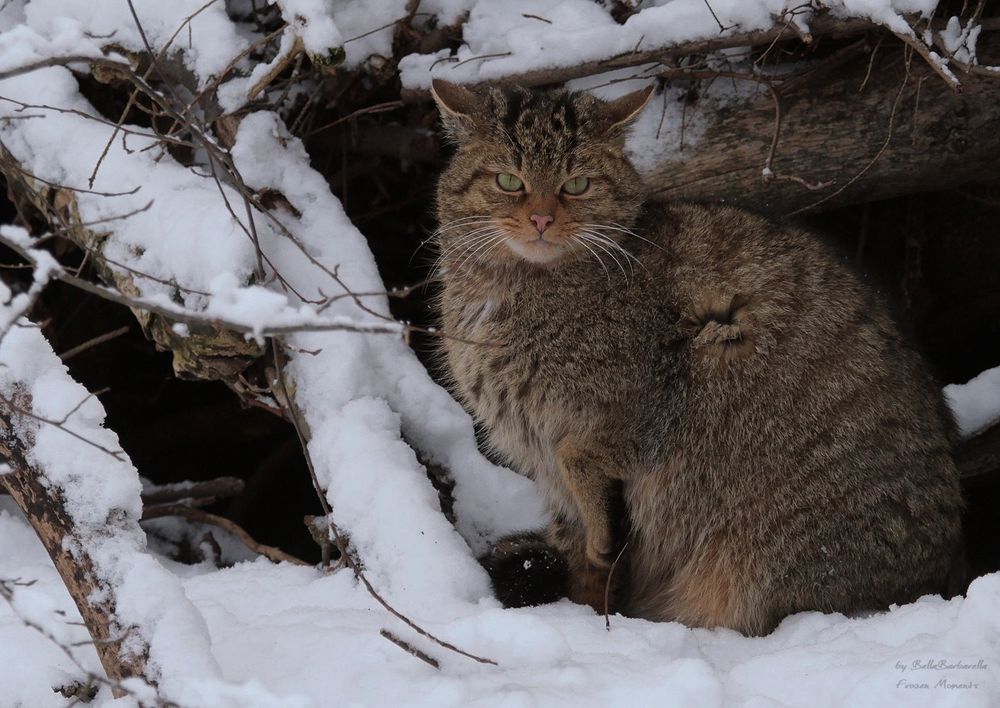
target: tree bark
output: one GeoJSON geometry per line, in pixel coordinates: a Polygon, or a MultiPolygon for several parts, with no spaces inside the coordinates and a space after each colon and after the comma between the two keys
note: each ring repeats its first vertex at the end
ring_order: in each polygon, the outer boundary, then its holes
{"type": "MultiPolygon", "coordinates": [[[[17,436],[12,411],[0,409],[0,459],[11,467],[12,471],[0,477],[0,485],[4,486],[35,531],[52,560],[63,582],[79,610],[116,697],[126,695],[117,685],[125,678],[140,677],[149,684],[155,686],[155,681],[144,673],[149,650],[140,634],[120,625],[117,621],[114,589],[103,584],[96,576],[94,564],[84,544],[77,542],[79,537],[73,521],[66,510],[63,494],[58,487],[44,484],[42,473],[27,462],[26,443],[17,436]],[[141,647],[124,656],[120,650],[122,641],[127,638],[130,647],[141,647]]],[[[19,406],[30,411],[31,401],[25,393],[17,398],[19,406]]]]}
{"type": "Polygon", "coordinates": [[[970,488],[980,488],[991,485],[995,485],[1000,479],[1000,422],[995,422],[990,426],[962,442],[956,452],[956,462],[963,477],[964,483],[970,488]]]}
{"type": "MultiPolygon", "coordinates": [[[[882,48],[865,82],[870,56],[859,56],[830,76],[796,84],[790,92],[775,85],[780,108],[780,133],[770,165],[775,177],[767,180],[763,174],[776,129],[775,97],[763,86],[757,99],[723,106],[707,117],[710,123],[692,149],[656,166],[646,177],[654,199],[710,199],[745,205],[778,216],[888,198],[898,195],[955,188],[968,183],[995,181],[1000,145],[1000,78],[958,73],[963,91],[955,92],[914,53],[907,64],[902,47],[882,48]]],[[[980,38],[980,57],[996,54],[1000,48],[998,32],[980,38]]]]}

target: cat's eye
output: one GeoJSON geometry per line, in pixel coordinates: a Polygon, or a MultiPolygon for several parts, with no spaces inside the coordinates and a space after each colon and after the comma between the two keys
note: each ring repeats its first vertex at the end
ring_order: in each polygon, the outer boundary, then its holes
{"type": "Polygon", "coordinates": [[[575,177],[565,182],[562,186],[562,191],[570,195],[581,195],[589,189],[590,181],[588,177],[575,177]]]}
{"type": "Polygon", "coordinates": [[[520,191],[524,185],[523,181],[514,175],[509,173],[498,173],[496,179],[498,185],[503,191],[512,192],[520,191]]]}

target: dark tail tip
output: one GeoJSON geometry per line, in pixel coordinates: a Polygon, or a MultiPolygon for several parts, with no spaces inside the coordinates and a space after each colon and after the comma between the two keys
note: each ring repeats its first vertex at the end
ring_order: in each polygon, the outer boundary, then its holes
{"type": "Polygon", "coordinates": [[[480,560],[491,578],[496,596],[505,607],[523,607],[551,603],[567,596],[569,588],[569,571],[567,561],[559,551],[544,540],[539,534],[527,533],[507,537],[498,541],[487,555],[480,560]]]}

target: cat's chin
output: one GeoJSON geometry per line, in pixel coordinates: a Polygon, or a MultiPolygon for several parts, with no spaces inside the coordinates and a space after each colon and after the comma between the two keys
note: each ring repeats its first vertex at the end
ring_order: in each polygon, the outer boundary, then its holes
{"type": "Polygon", "coordinates": [[[512,238],[507,239],[506,244],[513,254],[523,260],[538,265],[552,265],[566,256],[566,250],[561,244],[541,238],[525,241],[512,238]]]}

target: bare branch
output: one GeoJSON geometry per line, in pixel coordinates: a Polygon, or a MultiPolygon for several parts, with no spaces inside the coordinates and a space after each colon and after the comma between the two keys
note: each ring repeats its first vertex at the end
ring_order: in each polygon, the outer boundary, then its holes
{"type": "Polygon", "coordinates": [[[147,520],[171,516],[179,516],[195,522],[209,524],[224,529],[238,538],[249,549],[275,562],[287,562],[297,565],[312,565],[305,561],[283,551],[279,548],[260,543],[254,539],[241,527],[231,520],[205,511],[195,507],[182,504],[162,504],[145,507],[143,511],[142,520],[147,520]]]}
{"type": "Polygon", "coordinates": [[[96,64],[106,68],[132,70],[128,63],[91,55],[63,55],[65,56],[50,57],[0,72],[0,81],[33,72],[41,69],[72,64],[96,64]]]}
{"type": "Polygon", "coordinates": [[[74,347],[59,355],[60,359],[65,362],[82,353],[92,348],[117,338],[129,332],[130,326],[124,326],[93,338],[74,347]]]}
{"type": "Polygon", "coordinates": [[[439,662],[407,642],[401,639],[385,628],[379,631],[381,636],[402,649],[412,655],[436,669],[440,668],[439,662]]]}

